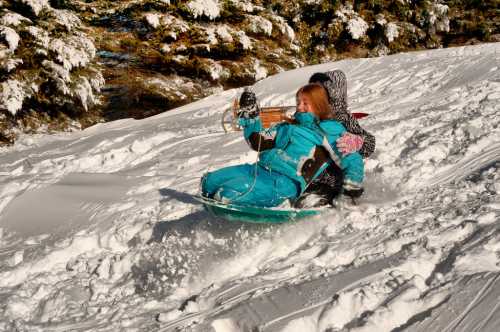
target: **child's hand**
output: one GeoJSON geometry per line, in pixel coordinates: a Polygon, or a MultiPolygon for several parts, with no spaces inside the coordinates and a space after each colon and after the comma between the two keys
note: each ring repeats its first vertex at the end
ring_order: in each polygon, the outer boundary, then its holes
{"type": "Polygon", "coordinates": [[[241,119],[251,119],[256,117],[259,115],[260,111],[257,105],[256,105],[248,107],[242,108],[240,108],[237,112],[237,117],[241,119]]]}
{"type": "Polygon", "coordinates": [[[363,138],[360,136],[347,132],[343,135],[336,141],[337,147],[342,154],[345,155],[355,152],[359,151],[361,148],[363,144],[363,138]]]}
{"type": "Polygon", "coordinates": [[[239,100],[239,106],[240,108],[237,113],[238,118],[249,119],[254,118],[259,115],[260,111],[257,101],[255,93],[248,87],[244,89],[244,90],[239,100]]]}

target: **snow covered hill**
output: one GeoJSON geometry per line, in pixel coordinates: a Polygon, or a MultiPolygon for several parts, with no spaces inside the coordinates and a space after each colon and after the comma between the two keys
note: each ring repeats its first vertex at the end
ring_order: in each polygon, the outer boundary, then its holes
{"type": "Polygon", "coordinates": [[[82,132],[21,137],[15,145],[0,151],[0,331],[321,331],[495,331],[500,324],[500,82],[500,43],[322,64],[282,73],[254,85],[262,105],[293,104],[296,90],[315,72],[342,68],[348,76],[350,105],[353,111],[371,113],[362,124],[377,137],[377,151],[367,163],[367,192],[359,209],[334,211],[321,217],[285,225],[271,226],[230,223],[214,219],[192,197],[204,172],[229,165],[255,161],[256,153],[250,152],[240,133],[223,133],[219,117],[241,90],[230,90],[145,120],[123,120],[94,126],[82,132]]]}

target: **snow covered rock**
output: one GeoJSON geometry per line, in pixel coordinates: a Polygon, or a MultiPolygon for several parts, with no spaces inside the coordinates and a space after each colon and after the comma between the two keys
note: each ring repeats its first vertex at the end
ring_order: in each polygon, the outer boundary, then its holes
{"type": "Polygon", "coordinates": [[[220,14],[220,5],[218,0],[190,0],[186,5],[193,17],[196,18],[204,16],[212,20],[217,18],[220,14]]]}

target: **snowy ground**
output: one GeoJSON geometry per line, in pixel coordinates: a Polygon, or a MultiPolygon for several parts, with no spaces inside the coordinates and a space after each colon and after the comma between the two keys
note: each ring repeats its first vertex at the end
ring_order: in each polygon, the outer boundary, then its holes
{"type": "Polygon", "coordinates": [[[256,155],[248,149],[239,132],[224,134],[220,125],[221,113],[241,91],[231,90],[143,121],[123,120],[94,126],[82,132],[49,136],[25,137],[0,153],[0,330],[9,331],[288,331],[496,331],[500,323],[500,53],[499,43],[331,63],[283,73],[257,83],[255,89],[263,105],[292,104],[295,92],[313,72],[339,68],[347,72],[351,110],[370,113],[362,124],[377,137],[377,151],[367,163],[367,193],[359,209],[334,211],[315,219],[277,226],[254,225],[223,222],[210,216],[190,195],[197,193],[200,176],[208,170],[255,160],[256,155]]]}

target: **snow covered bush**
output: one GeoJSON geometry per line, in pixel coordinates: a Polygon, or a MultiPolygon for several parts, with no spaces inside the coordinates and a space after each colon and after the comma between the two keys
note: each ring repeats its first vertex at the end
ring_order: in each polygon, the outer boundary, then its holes
{"type": "Polygon", "coordinates": [[[271,22],[267,19],[261,16],[251,15],[247,15],[247,21],[248,21],[247,25],[249,32],[256,34],[262,34],[267,36],[271,36],[273,28],[273,26],[271,22]]]}
{"type": "Polygon", "coordinates": [[[366,1],[336,0],[332,1],[306,0],[289,1],[281,0],[124,0],[116,1],[94,0],[0,0],[0,132],[7,122],[13,125],[27,113],[50,114],[61,111],[72,118],[93,113],[106,119],[129,117],[141,118],[206,96],[210,91],[250,84],[266,76],[305,65],[356,57],[380,56],[417,49],[458,45],[474,38],[484,41],[500,39],[497,21],[497,0],[474,2],[463,0],[448,1],[436,0],[374,0],[366,1]],[[166,93],[163,84],[144,84],[157,74],[180,82],[179,93],[166,93]],[[99,93],[104,80],[95,64],[94,56],[99,58],[108,87],[99,93]],[[102,106],[94,107],[102,95],[102,106]]]}
{"type": "Polygon", "coordinates": [[[352,39],[357,40],[364,36],[368,28],[368,24],[360,17],[356,17],[352,19],[350,19],[347,23],[347,29],[351,35],[352,39]]]}
{"type": "Polygon", "coordinates": [[[362,17],[360,17],[358,13],[354,11],[351,5],[346,5],[348,6],[343,6],[335,13],[338,18],[345,24],[346,31],[348,32],[350,37],[354,40],[358,40],[365,36],[369,26],[362,17]]]}
{"type": "Polygon", "coordinates": [[[397,24],[390,22],[392,23],[388,23],[385,28],[385,34],[387,39],[389,43],[395,40],[399,35],[398,28],[397,24]]]}
{"type": "Polygon", "coordinates": [[[6,113],[0,130],[5,129],[5,119],[9,117],[20,118],[27,112],[44,112],[51,114],[61,112],[74,118],[99,103],[99,92],[105,81],[100,71],[93,62],[96,52],[93,42],[84,31],[80,19],[70,11],[51,7],[47,0],[17,0],[5,3],[0,9],[0,90],[0,112],[6,113]]]}
{"type": "Polygon", "coordinates": [[[204,16],[212,20],[217,18],[220,14],[220,5],[218,0],[191,0],[186,5],[193,17],[196,18],[204,16]]]}

